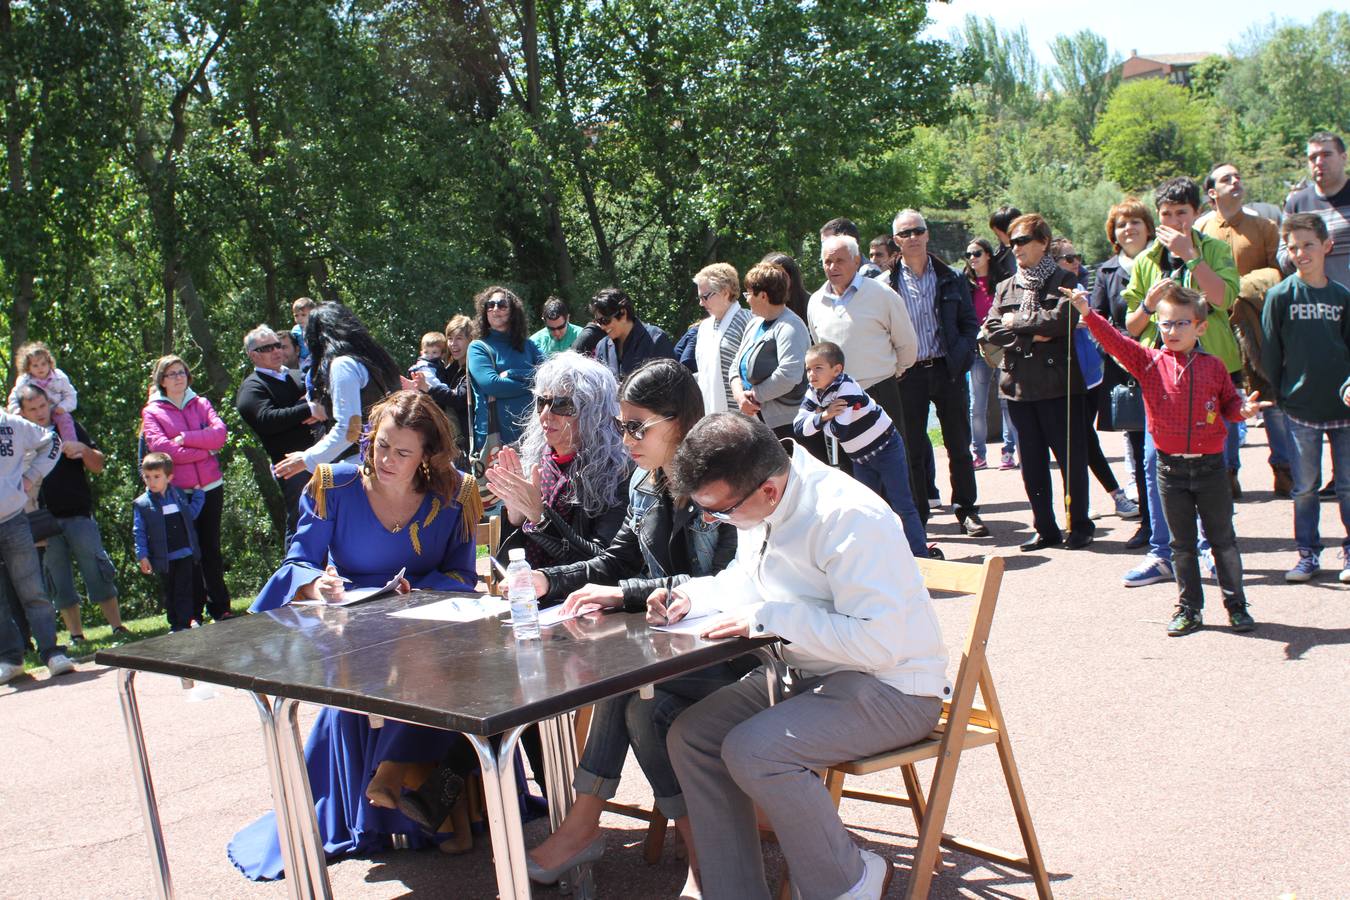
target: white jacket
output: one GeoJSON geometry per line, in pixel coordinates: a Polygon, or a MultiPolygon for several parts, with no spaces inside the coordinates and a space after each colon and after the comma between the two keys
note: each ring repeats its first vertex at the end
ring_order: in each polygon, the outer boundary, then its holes
{"type": "Polygon", "coordinates": [[[26,477],[32,482],[38,482],[49,473],[60,459],[60,440],[53,429],[38,426],[16,415],[0,411],[0,523],[24,511],[28,498],[21,481],[26,477]]]}
{"type": "Polygon", "coordinates": [[[932,603],[908,546],[900,521],[878,495],[852,478],[815,460],[795,443],[787,442],[792,462],[781,502],[761,525],[739,531],[737,554],[731,565],[716,575],[691,580],[679,589],[691,599],[692,611],[753,611],[752,636],[773,635],[784,640],[783,658],[792,666],[814,676],[843,671],[863,671],[907,694],[950,698],[951,684],[946,677],[947,654],[932,603]]]}

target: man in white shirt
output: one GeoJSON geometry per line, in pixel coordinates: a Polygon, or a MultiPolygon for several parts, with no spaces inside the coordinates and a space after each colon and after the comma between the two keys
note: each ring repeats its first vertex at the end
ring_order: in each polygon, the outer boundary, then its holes
{"type": "Polygon", "coordinates": [[[778,636],[784,661],[796,671],[791,697],[771,707],[764,673],[758,671],[695,704],[674,722],[667,744],[689,808],[705,898],[769,899],[756,824],[756,804],[769,817],[802,897],[879,898],[890,880],[891,866],[877,855],[859,849],[844,828],[816,769],[914,743],[932,731],[951,686],[945,676],[947,653],[930,599],[896,518],[882,499],[855,480],[822,464],[791,441],[780,444],[765,424],[730,412],[705,417],[686,437],[672,464],[673,489],[698,503],[707,518],[729,522],[740,531],[734,563],[716,576],[692,579],[670,595],[658,590],[649,601],[649,618],[659,623],[720,610],[728,615],[709,616],[706,638],[778,636]]]}

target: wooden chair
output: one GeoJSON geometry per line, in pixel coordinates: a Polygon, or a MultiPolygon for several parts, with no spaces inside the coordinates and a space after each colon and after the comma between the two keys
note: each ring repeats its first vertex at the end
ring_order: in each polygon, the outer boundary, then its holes
{"type": "MultiPolygon", "coordinates": [[[[945,702],[938,726],[927,738],[908,747],[835,766],[823,774],[836,806],[845,798],[911,808],[919,836],[905,897],[927,897],[934,872],[941,871],[939,846],[968,853],[1033,875],[1039,898],[1050,898],[1053,894],[1013,756],[1010,741],[985,654],[1004,569],[1004,560],[996,555],[979,564],[922,559],[916,561],[930,590],[974,595],[978,598],[951,699],[945,702]],[[942,832],[962,752],[973,747],[995,745],[1027,855],[1021,857],[942,832]],[[900,767],[907,795],[845,789],[845,776],[859,776],[900,767]],[[928,759],[938,760],[929,790],[925,796],[915,764],[928,759]],[[983,705],[973,703],[977,685],[983,705]]],[[[779,897],[788,896],[786,877],[779,897]]]]}
{"type": "Polygon", "coordinates": [[[501,541],[501,515],[493,515],[475,526],[475,544],[487,548],[487,555],[476,559],[476,573],[489,587],[496,581],[496,574],[488,558],[497,554],[501,541]]]}

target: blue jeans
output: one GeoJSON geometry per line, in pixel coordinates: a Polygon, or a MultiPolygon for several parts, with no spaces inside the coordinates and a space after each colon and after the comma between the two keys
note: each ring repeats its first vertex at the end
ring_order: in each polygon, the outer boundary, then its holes
{"type": "Polygon", "coordinates": [[[43,559],[48,589],[58,610],[79,606],[80,601],[74,578],[73,565],[77,565],[83,579],[88,598],[95,603],[116,599],[118,595],[114,568],[101,542],[101,536],[96,521],[86,515],[58,518],[63,533],[49,539],[43,559]]]}
{"type": "MultiPolygon", "coordinates": [[[[972,453],[977,458],[986,459],[988,393],[992,390],[997,391],[998,371],[988,366],[981,359],[977,359],[970,369],[971,393],[971,406],[970,413],[972,453]]],[[[998,400],[1001,414],[1003,445],[1001,450],[1005,453],[1014,453],[1016,446],[1016,433],[1007,409],[1007,399],[1001,396],[998,400]]]]}
{"type": "Polygon", "coordinates": [[[882,448],[862,461],[853,460],[852,473],[854,478],[875,492],[885,500],[901,521],[907,541],[915,558],[927,558],[927,540],[925,526],[914,503],[910,481],[910,470],[904,446],[897,433],[891,435],[882,448]]]}
{"type": "Polygon", "coordinates": [[[1295,451],[1294,464],[1292,468],[1295,541],[1298,550],[1320,553],[1323,547],[1319,532],[1320,506],[1318,492],[1321,481],[1322,439],[1324,433],[1330,445],[1333,475],[1341,520],[1347,536],[1342,542],[1343,549],[1350,553],[1350,427],[1323,430],[1306,426],[1289,419],[1288,424],[1295,451]]]}
{"type": "Polygon", "coordinates": [[[643,700],[635,693],[610,698],[595,706],[583,752],[574,779],[576,793],[595,795],[607,800],[615,796],[630,743],[637,761],[652,787],[657,808],[670,820],[687,815],[683,793],[672,767],[665,740],[670,726],[684,710],[723,687],[736,681],[755,664],[752,658],[714,665],[655,685],[653,700],[643,700]]]}
{"type": "Polygon", "coordinates": [[[1240,453],[1241,439],[1239,423],[1230,421],[1226,423],[1227,433],[1223,454],[1225,463],[1228,469],[1236,472],[1240,467],[1240,453]]]}
{"type": "Polygon", "coordinates": [[[1148,504],[1151,529],[1150,548],[1150,555],[1170,562],[1172,558],[1170,542],[1170,534],[1163,509],[1158,483],[1157,468],[1157,452],[1151,433],[1146,430],[1144,441],[1144,461],[1145,487],[1140,500],[1148,504]]]}
{"type": "MultiPolygon", "coordinates": [[[[26,517],[22,511],[0,523],[0,557],[6,568],[10,583],[27,618],[40,655],[44,663],[55,653],[63,652],[64,648],[56,643],[55,612],[46,594],[39,558],[26,517]]],[[[7,609],[0,608],[0,661],[22,666],[24,651],[24,642],[17,626],[7,609]]]]}
{"type": "Polygon", "coordinates": [[[1287,466],[1292,469],[1295,454],[1288,416],[1275,406],[1264,411],[1263,417],[1269,448],[1268,462],[1273,466],[1287,466]]]}

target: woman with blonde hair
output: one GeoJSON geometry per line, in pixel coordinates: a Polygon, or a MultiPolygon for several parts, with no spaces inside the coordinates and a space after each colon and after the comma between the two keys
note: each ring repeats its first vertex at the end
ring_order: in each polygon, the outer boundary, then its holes
{"type": "Polygon", "coordinates": [[[698,324],[694,353],[696,378],[704,401],[705,413],[723,412],[736,407],[730,386],[730,377],[746,324],[752,316],[738,301],[739,277],[735,268],[727,263],[715,263],[700,270],[693,278],[700,306],[710,315],[698,324]]]}

